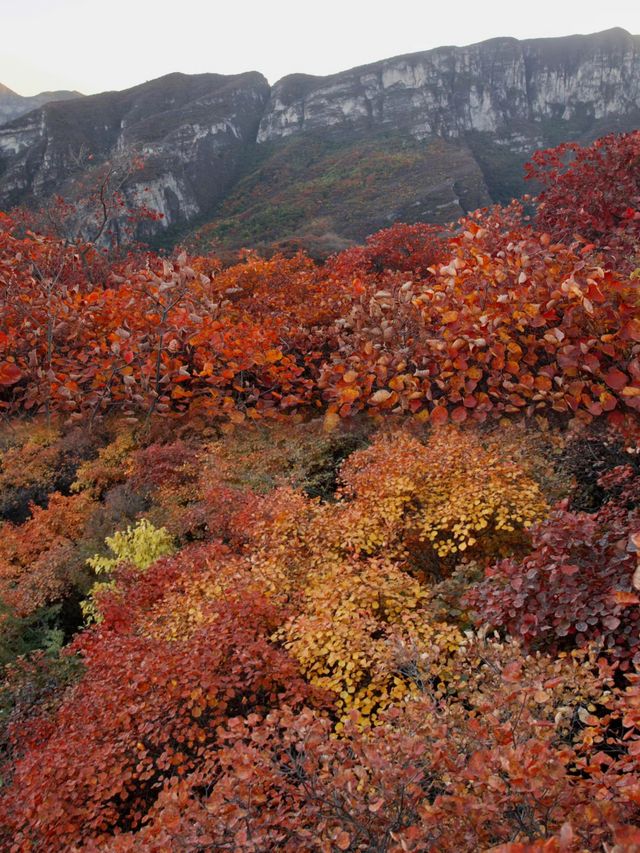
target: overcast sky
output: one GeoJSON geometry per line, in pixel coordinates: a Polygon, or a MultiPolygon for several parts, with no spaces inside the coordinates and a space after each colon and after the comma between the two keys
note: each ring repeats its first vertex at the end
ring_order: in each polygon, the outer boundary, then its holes
{"type": "Polygon", "coordinates": [[[24,96],[50,89],[76,89],[88,94],[111,89],[122,89],[173,71],[233,73],[250,70],[260,70],[272,83],[289,72],[327,74],[383,58],[447,44],[462,45],[501,35],[523,38],[587,33],[618,26],[640,34],[640,0],[431,0],[216,0],[0,0],[1,47],[0,52],[0,81],[24,96]]]}

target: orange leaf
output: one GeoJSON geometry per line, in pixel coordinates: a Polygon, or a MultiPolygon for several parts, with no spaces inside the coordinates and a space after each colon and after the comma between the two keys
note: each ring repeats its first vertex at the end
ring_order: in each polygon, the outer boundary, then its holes
{"type": "Polygon", "coordinates": [[[351,844],[351,839],[347,832],[342,831],[338,833],[335,839],[335,843],[340,850],[348,850],[351,844]]]}
{"type": "Polygon", "coordinates": [[[404,381],[402,376],[394,376],[389,382],[389,387],[396,391],[401,391],[404,386],[404,381]]]}
{"type": "Polygon", "coordinates": [[[449,419],[448,411],[445,406],[436,406],[431,413],[431,422],[436,425],[442,425],[447,423],[449,419]]]}
{"type": "Polygon", "coordinates": [[[360,394],[360,392],[358,388],[354,386],[349,386],[340,390],[340,400],[343,402],[352,402],[358,398],[360,394]]]}
{"type": "Polygon", "coordinates": [[[618,591],[614,593],[614,598],[617,604],[624,606],[636,604],[640,604],[640,598],[635,593],[623,591],[618,591]]]}
{"type": "Polygon", "coordinates": [[[541,374],[535,378],[534,383],[536,389],[541,390],[547,391],[551,390],[552,386],[552,381],[547,375],[541,374]]]}
{"type": "Polygon", "coordinates": [[[340,422],[340,415],[336,412],[327,412],[324,418],[323,427],[323,432],[331,432],[337,427],[340,422]]]}
{"type": "Polygon", "coordinates": [[[373,394],[369,399],[370,404],[378,405],[383,403],[387,401],[392,393],[384,389],[380,389],[373,394]]]}
{"type": "Polygon", "coordinates": [[[607,392],[602,392],[599,397],[600,403],[604,411],[608,411],[609,412],[616,408],[617,402],[615,397],[607,392]]]}

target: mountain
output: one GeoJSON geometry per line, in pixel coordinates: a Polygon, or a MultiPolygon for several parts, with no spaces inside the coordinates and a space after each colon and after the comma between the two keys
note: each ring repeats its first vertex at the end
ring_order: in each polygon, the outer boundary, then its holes
{"type": "Polygon", "coordinates": [[[32,202],[69,188],[68,184],[74,180],[90,181],[90,172],[105,162],[132,152],[142,153],[146,165],[128,185],[127,192],[132,201],[139,200],[164,213],[167,225],[190,221],[222,200],[240,175],[240,167],[246,152],[254,146],[260,121],[269,98],[269,85],[263,76],[254,72],[232,76],[209,74],[194,75],[172,74],[121,92],[108,92],[73,101],[50,103],[0,128],[0,207],[32,202]]]}
{"type": "Polygon", "coordinates": [[[330,251],[394,221],[446,221],[480,205],[509,199],[523,192],[522,166],[534,150],[568,140],[588,141],[607,132],[640,127],[640,37],[617,28],[597,34],[533,40],[500,38],[465,47],[446,47],[385,60],[326,77],[292,74],[272,86],[256,71],[234,76],[172,74],[127,90],[49,104],[0,127],[0,207],[37,201],[87,175],[87,170],[127,151],[140,151],[146,159],[145,168],[131,179],[126,190],[130,200],[141,199],[165,213],[150,236],[168,242],[195,232],[195,241],[224,247],[290,241],[330,251]],[[91,166],[77,157],[80,150],[92,152],[91,166]]]}
{"type": "Polygon", "coordinates": [[[49,102],[67,100],[83,97],[78,91],[49,91],[40,93],[34,96],[24,97],[19,95],[7,87],[0,83],[0,125],[13,120],[24,114],[40,107],[49,102]]]}

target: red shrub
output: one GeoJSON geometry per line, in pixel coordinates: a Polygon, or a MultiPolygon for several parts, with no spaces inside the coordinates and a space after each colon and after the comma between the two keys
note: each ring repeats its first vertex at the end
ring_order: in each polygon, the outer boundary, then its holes
{"type": "Polygon", "coordinates": [[[640,527],[640,479],[628,468],[617,468],[600,479],[600,484],[615,492],[597,513],[569,512],[562,504],[533,533],[533,551],[523,560],[505,559],[486,571],[486,579],[466,595],[466,603],[476,610],[481,621],[504,627],[530,645],[555,650],[574,645],[583,646],[594,640],[601,644],[603,650],[621,661],[622,668],[628,668],[630,659],[640,665],[640,585],[635,554],[629,549],[631,537],[640,527]]]}
{"type": "Polygon", "coordinates": [[[114,615],[108,613],[101,628],[80,640],[86,672],[79,685],[71,690],[50,723],[44,722],[23,741],[24,753],[9,771],[11,780],[0,807],[6,850],[34,849],[63,850],[90,838],[98,839],[115,831],[138,828],[171,777],[185,777],[209,760],[219,741],[218,727],[230,717],[262,714],[283,702],[297,704],[311,695],[289,658],[270,644],[267,638],[279,620],[275,611],[263,598],[245,593],[212,606],[211,622],[185,639],[169,642],[127,630],[124,623],[114,631],[114,615]]]}
{"type": "MultiPolygon", "coordinates": [[[[113,851],[180,849],[229,849],[252,853],[267,851],[382,851],[386,853],[433,850],[456,853],[484,850],[519,839],[524,844],[559,836],[572,853],[597,847],[623,835],[640,816],[636,784],[638,777],[637,759],[617,761],[598,749],[606,726],[586,711],[589,698],[605,685],[584,666],[588,661],[560,662],[522,656],[515,645],[473,643],[459,662],[462,668],[450,690],[431,691],[425,684],[423,696],[386,715],[384,723],[365,735],[353,725],[341,739],[331,738],[330,725],[307,710],[280,709],[263,718],[231,719],[220,737],[223,745],[209,768],[166,789],[159,797],[148,825],[137,835],[122,836],[114,842],[113,851]],[[588,722],[584,739],[572,721],[574,714],[588,722]],[[575,773],[589,766],[590,773],[575,773]]],[[[626,724],[631,748],[639,744],[630,721],[626,724]]]]}
{"type": "Polygon", "coordinates": [[[397,223],[368,237],[365,246],[349,249],[331,258],[327,265],[327,272],[343,277],[350,275],[380,275],[386,272],[401,272],[423,278],[428,275],[429,267],[444,260],[448,253],[446,227],[419,223],[412,225],[397,223]]]}
{"type": "Polygon", "coordinates": [[[566,143],[554,148],[536,152],[527,166],[527,177],[542,184],[543,189],[538,198],[537,224],[539,228],[550,233],[554,240],[571,242],[576,234],[603,250],[608,262],[612,262],[620,269],[632,269],[640,263],[640,130],[626,134],[616,135],[612,134],[597,140],[585,148],[576,143],[566,143]]]}

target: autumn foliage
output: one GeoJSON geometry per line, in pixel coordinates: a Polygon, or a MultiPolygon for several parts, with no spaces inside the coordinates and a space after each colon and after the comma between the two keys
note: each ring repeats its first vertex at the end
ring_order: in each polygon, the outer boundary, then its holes
{"type": "Polygon", "coordinates": [[[276,618],[267,603],[246,595],[241,602],[221,606],[215,624],[191,635],[188,642],[170,643],[140,636],[120,625],[114,631],[107,615],[100,632],[84,640],[83,659],[88,672],[48,725],[37,726],[27,734],[27,755],[17,761],[11,787],[19,801],[12,804],[10,796],[5,802],[4,825],[12,832],[16,849],[36,848],[42,844],[62,849],[82,839],[103,837],[118,827],[138,828],[154,798],[171,778],[197,771],[215,746],[218,725],[234,715],[262,713],[282,701],[295,704],[309,693],[289,660],[265,641],[276,618]]]}
{"type": "Polygon", "coordinates": [[[538,227],[551,233],[556,240],[569,241],[576,235],[583,236],[593,249],[603,251],[607,260],[618,268],[631,269],[638,258],[638,241],[640,234],[640,133],[636,131],[618,136],[613,134],[597,140],[587,149],[575,143],[566,143],[556,148],[536,152],[527,166],[527,177],[542,186],[536,217],[538,227]]]}
{"type": "Polygon", "coordinates": [[[0,654],[0,847],[9,851],[319,851],[554,853],[624,853],[640,849],[640,310],[638,298],[638,133],[536,154],[529,170],[543,188],[531,219],[520,204],[475,212],[449,227],[397,224],[318,266],[303,254],[265,258],[247,251],[230,267],[213,257],[161,256],[141,250],[110,256],[78,237],[70,242],[28,230],[28,220],[0,215],[0,654]]]}
{"type": "Polygon", "coordinates": [[[558,507],[534,533],[532,551],[521,563],[510,558],[498,563],[488,571],[486,580],[470,596],[485,621],[507,627],[514,636],[519,636],[530,645],[560,648],[597,641],[599,647],[623,662],[623,668],[627,667],[629,657],[637,664],[640,660],[640,579],[631,534],[640,528],[640,494],[638,477],[631,468],[616,468],[601,478],[609,493],[607,502],[594,514],[569,512],[565,507],[558,507]]]}
{"type": "MultiPolygon", "coordinates": [[[[432,226],[394,226],[371,239],[365,248],[348,250],[319,269],[303,256],[262,259],[250,253],[226,270],[213,258],[132,256],[88,277],[85,267],[91,258],[53,238],[19,233],[7,216],[0,224],[0,404],[7,413],[59,412],[72,421],[95,420],[114,410],[143,423],[152,415],[201,415],[232,424],[325,410],[330,423],[361,411],[406,413],[433,424],[475,422],[519,414],[541,414],[587,421],[603,416],[618,424],[637,413],[640,399],[638,300],[631,247],[624,248],[624,260],[610,265],[598,250],[609,233],[559,231],[547,219],[550,210],[567,223],[561,200],[574,209],[574,185],[590,186],[582,172],[601,156],[616,164],[603,172],[589,199],[613,185],[629,206],[616,214],[627,241],[637,240],[637,153],[637,134],[600,142],[558,174],[564,150],[535,155],[547,183],[535,225],[527,221],[519,205],[472,214],[447,233],[432,226]]],[[[597,206],[589,214],[591,223],[609,221],[597,206]]]]}

